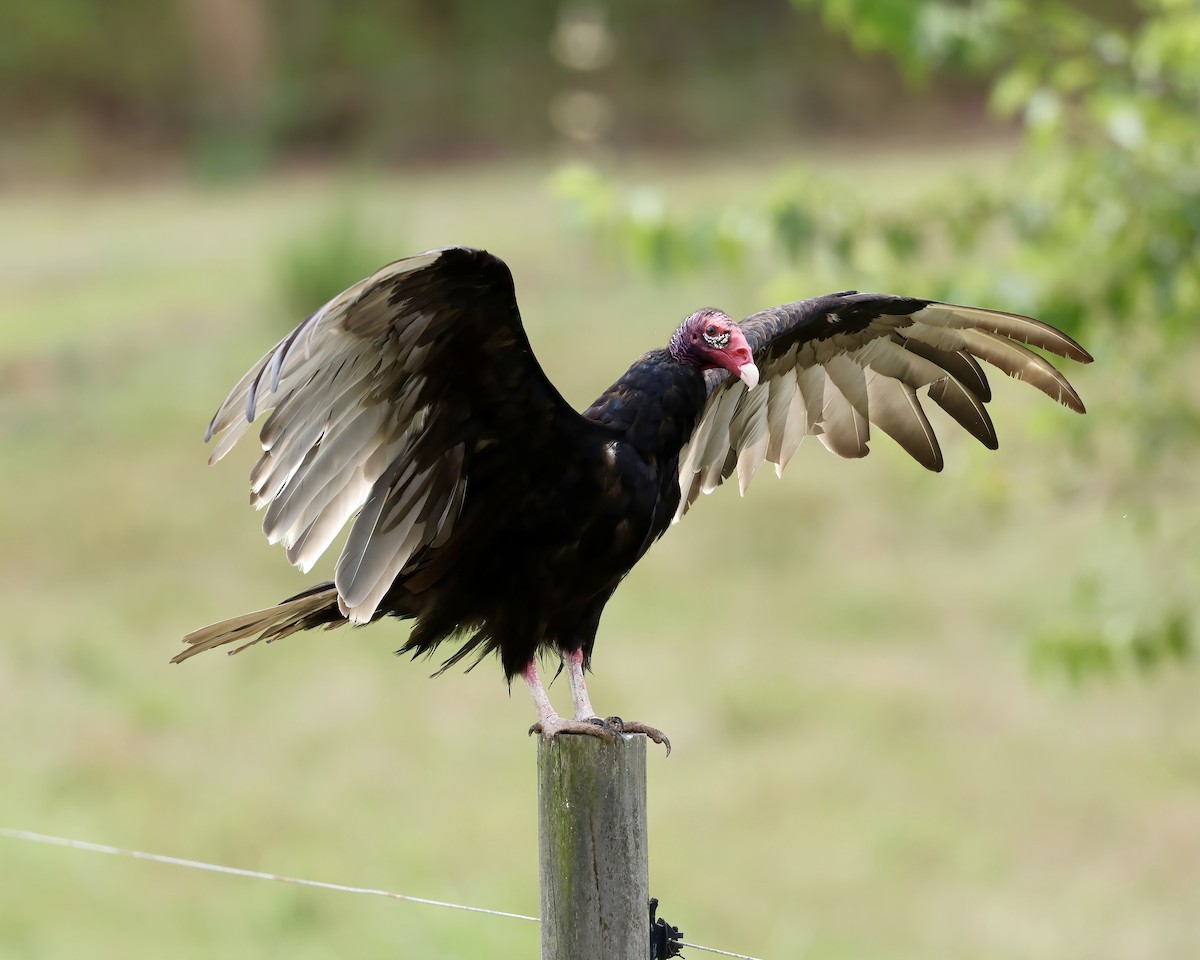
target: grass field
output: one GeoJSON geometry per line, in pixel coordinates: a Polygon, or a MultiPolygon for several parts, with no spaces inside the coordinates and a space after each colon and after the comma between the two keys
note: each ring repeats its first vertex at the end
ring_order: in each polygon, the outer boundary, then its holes
{"type": "MultiPolygon", "coordinates": [[[[738,315],[759,308],[760,277],[706,277],[660,286],[594,261],[562,231],[541,169],[523,168],[351,179],[313,175],[218,190],[173,183],[96,191],[54,188],[2,195],[0,350],[0,586],[5,620],[0,658],[0,825],[525,913],[537,913],[534,743],[523,736],[533,714],[523,689],[508,696],[494,664],[428,681],[429,665],[392,658],[406,631],[400,624],[295,637],[271,648],[168,664],[188,629],[289,596],[331,565],[304,579],[264,542],[245,499],[249,446],[209,471],[200,434],[225,389],[298,318],[281,308],[281,262],[339,203],[356,203],[385,257],[459,241],[489,247],[511,263],[534,349],[570,401],[583,406],[692,308],[713,302],[738,315]]],[[[1123,446],[1105,344],[1096,365],[1074,377],[1092,412],[1082,426],[1025,386],[997,382],[998,454],[967,444],[940,421],[948,468],[929,476],[882,439],[866,462],[844,462],[806,443],[781,482],[764,473],[744,501],[728,488],[700,504],[640,565],[607,609],[591,689],[598,708],[662,725],[676,750],[650,759],[651,891],[691,940],[769,958],[1190,959],[1200,955],[1200,719],[1194,668],[1074,688],[1030,673],[1031,638],[1080,614],[1079,578],[1101,576],[1105,609],[1117,618],[1196,578],[1195,449],[1176,450],[1168,479],[1135,478],[1123,446]],[[1068,429],[1103,432],[1109,460],[1080,460],[1063,441],[1068,429]],[[1150,523],[1150,550],[1129,528],[1150,523]]],[[[534,957],[534,924],[207,874],[0,839],[0,957],[534,957]]],[[[769,176],[766,163],[718,162],[685,175],[647,165],[646,179],[671,178],[680,197],[745,196],[769,176]]],[[[943,169],[914,154],[900,166],[930,178],[943,169]]]]}

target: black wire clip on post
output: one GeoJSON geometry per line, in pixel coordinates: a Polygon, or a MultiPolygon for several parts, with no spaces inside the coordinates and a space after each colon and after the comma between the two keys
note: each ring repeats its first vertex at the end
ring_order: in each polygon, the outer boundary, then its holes
{"type": "Polygon", "coordinates": [[[650,954],[651,960],[667,960],[674,957],[681,956],[681,948],[680,941],[683,935],[679,928],[669,924],[662,918],[655,919],[659,902],[657,898],[650,898],[649,903],[650,935],[650,954]]]}

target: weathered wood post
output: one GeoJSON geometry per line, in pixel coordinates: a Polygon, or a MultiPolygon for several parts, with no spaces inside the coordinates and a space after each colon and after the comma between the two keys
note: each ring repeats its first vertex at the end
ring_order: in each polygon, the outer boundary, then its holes
{"type": "Polygon", "coordinates": [[[591,736],[561,735],[549,744],[539,739],[538,775],[541,930],[541,960],[645,960],[649,957],[647,824],[646,819],[646,736],[638,734],[620,736],[609,742],[591,736]]]}

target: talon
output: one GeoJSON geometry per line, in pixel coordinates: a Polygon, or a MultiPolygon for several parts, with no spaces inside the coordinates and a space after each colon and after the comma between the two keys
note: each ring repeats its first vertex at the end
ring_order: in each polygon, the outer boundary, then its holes
{"type": "Polygon", "coordinates": [[[671,744],[669,739],[662,731],[650,726],[636,721],[623,723],[622,732],[627,733],[642,733],[654,742],[665,746],[666,756],[669,756],[671,751],[671,744]]]}
{"type": "Polygon", "coordinates": [[[619,732],[626,732],[623,720],[618,716],[610,716],[605,721],[609,726],[614,728],[619,732]]]}
{"type": "Polygon", "coordinates": [[[529,734],[538,733],[548,742],[552,741],[555,737],[561,734],[579,734],[592,736],[611,741],[617,735],[600,718],[592,718],[588,720],[580,720],[563,718],[556,716],[543,721],[539,721],[530,728],[529,734]]]}

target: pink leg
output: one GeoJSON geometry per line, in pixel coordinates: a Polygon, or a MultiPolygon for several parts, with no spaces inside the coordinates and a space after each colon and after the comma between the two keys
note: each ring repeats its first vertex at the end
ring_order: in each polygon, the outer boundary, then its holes
{"type": "Polygon", "coordinates": [[[535,660],[531,660],[523,672],[523,677],[533,698],[540,723],[559,719],[540,680],[535,660]]]}
{"type": "MultiPolygon", "coordinates": [[[[530,734],[538,731],[548,742],[560,733],[584,734],[610,740],[616,735],[608,726],[589,722],[582,719],[566,719],[559,716],[555,711],[540,680],[535,661],[531,660],[523,672],[523,677],[533,698],[539,719],[529,730],[530,734]]],[[[583,695],[586,701],[586,690],[583,695]]]]}
{"type": "Polygon", "coordinates": [[[563,657],[575,710],[575,720],[585,720],[595,718],[597,715],[592,707],[586,687],[583,668],[583,654],[581,650],[576,650],[563,657]]]}

